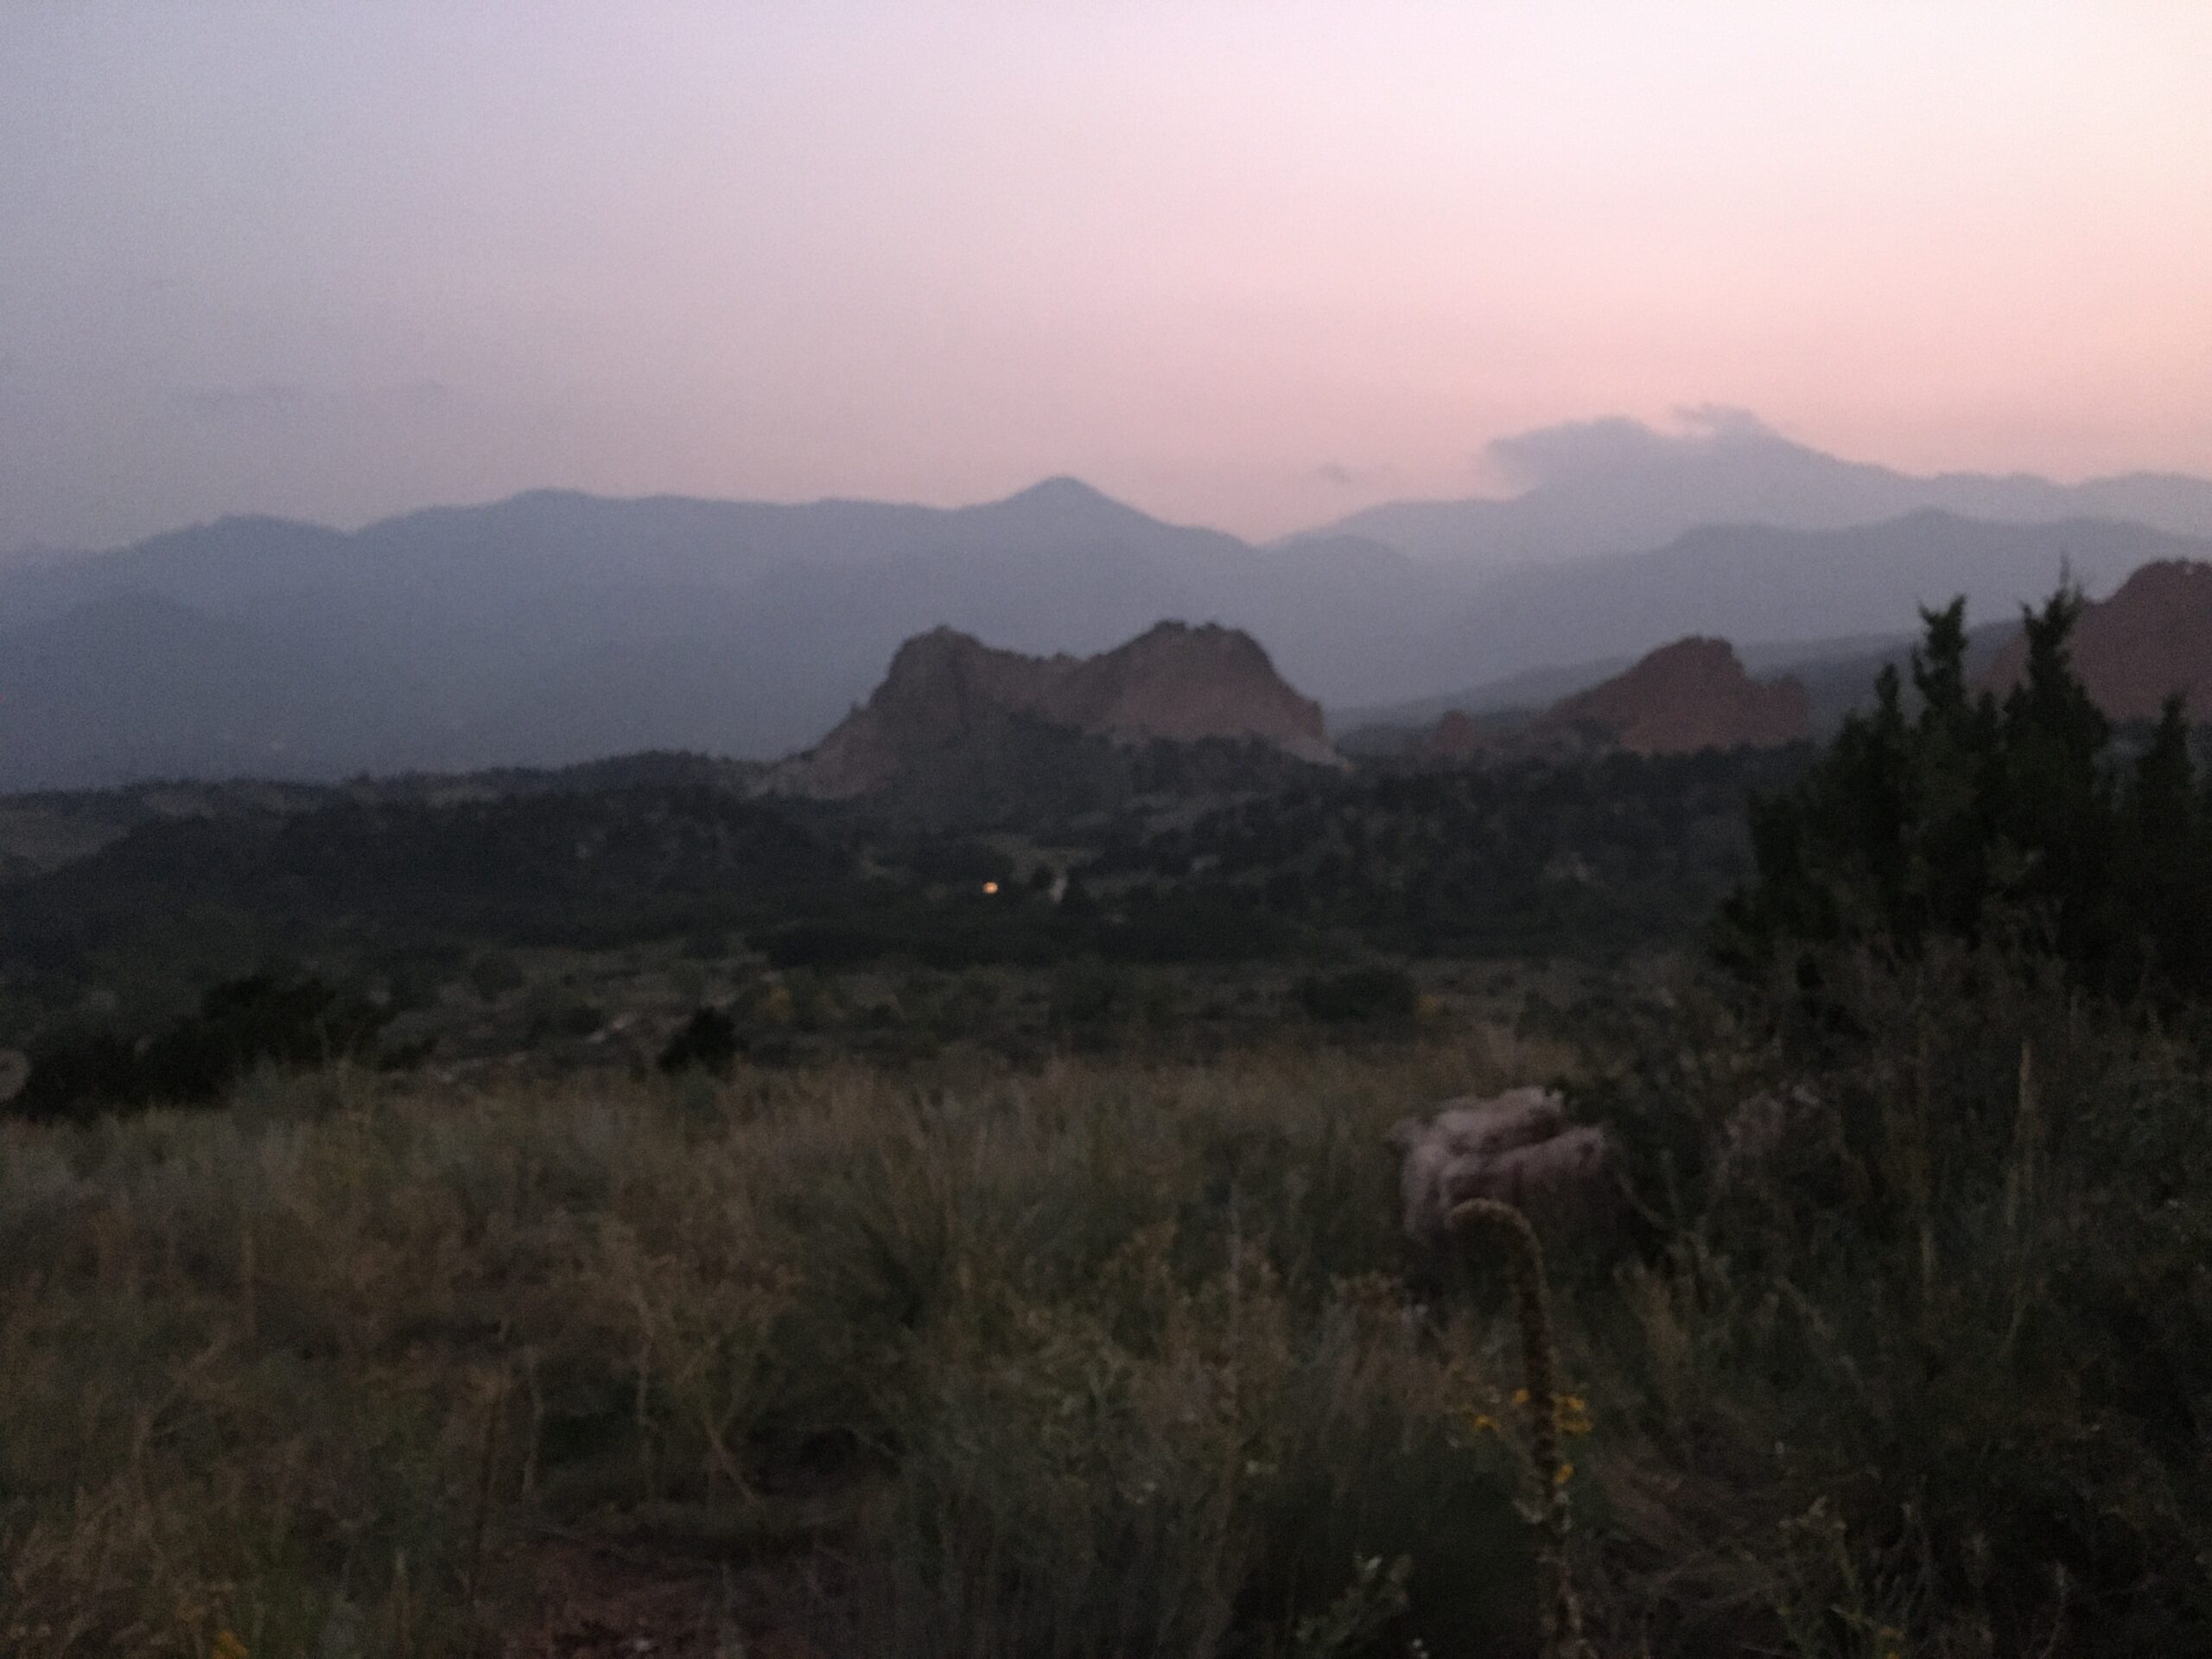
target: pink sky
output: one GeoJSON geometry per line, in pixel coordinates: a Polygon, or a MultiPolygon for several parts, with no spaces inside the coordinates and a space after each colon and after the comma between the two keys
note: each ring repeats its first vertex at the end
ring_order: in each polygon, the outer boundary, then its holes
{"type": "Polygon", "coordinates": [[[403,5],[32,5],[0,15],[0,541],[109,542],[226,511],[271,510],[347,523],[432,501],[486,499],[536,485],[792,499],[836,493],[964,502],[1070,472],[1160,514],[1271,534],[1390,496],[1476,493],[1489,439],[1561,419],[1715,404],[1748,408],[1804,442],[1912,469],[2212,470],[2212,3],[1185,3],[403,5]]]}

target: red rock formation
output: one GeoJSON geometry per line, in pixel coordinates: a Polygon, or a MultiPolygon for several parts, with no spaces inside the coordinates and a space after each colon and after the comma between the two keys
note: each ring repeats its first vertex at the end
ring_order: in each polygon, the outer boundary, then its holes
{"type": "Polygon", "coordinates": [[[1256,738],[1315,762],[1334,762],[1320,709],[1280,678],[1262,648],[1243,632],[1164,621],[1135,639],[1099,656],[1036,658],[995,649],[946,627],[906,640],[868,702],[834,729],[815,750],[781,764],[766,780],[770,791],[828,799],[850,798],[886,787],[915,759],[996,721],[1023,715],[1121,741],[1192,741],[1211,737],[1256,738]]]}
{"type": "MultiPolygon", "coordinates": [[[[2075,672],[2106,715],[2119,721],[2155,719],[2166,696],[2178,691],[2186,697],[2193,719],[2212,719],[2212,563],[2166,560],[2139,568],[2108,600],[2085,607],[2070,642],[2075,672]]],[[[2025,671],[2027,647],[2023,637],[2007,646],[1983,677],[1983,684],[2001,696],[2018,683],[2025,671]]]]}
{"type": "Polygon", "coordinates": [[[1586,732],[1637,753],[1688,753],[1704,749],[1782,746],[1810,735],[1810,706],[1804,688],[1793,678],[1763,683],[1749,677],[1726,640],[1691,637],[1658,649],[1616,677],[1560,702],[1534,723],[1532,734],[1554,739],[1586,732]]]}

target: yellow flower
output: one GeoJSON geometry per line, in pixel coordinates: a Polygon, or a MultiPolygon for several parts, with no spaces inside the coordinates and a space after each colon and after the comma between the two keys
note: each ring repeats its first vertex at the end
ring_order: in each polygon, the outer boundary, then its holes
{"type": "Polygon", "coordinates": [[[1554,1477],[1555,1483],[1563,1485],[1571,1478],[1574,1471],[1574,1465],[1569,1461],[1562,1460],[1559,1465],[1554,1477]]]}
{"type": "Polygon", "coordinates": [[[216,1636],[210,1651],[210,1659],[249,1659],[249,1652],[244,1642],[232,1630],[225,1629],[216,1636]]]}
{"type": "Polygon", "coordinates": [[[1526,1405],[1529,1399],[1529,1392],[1525,1387],[1516,1390],[1512,1397],[1512,1402],[1516,1405],[1526,1405]]]}

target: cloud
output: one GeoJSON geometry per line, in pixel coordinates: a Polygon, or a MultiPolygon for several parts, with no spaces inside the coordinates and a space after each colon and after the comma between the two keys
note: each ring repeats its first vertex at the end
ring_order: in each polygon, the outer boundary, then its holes
{"type": "Polygon", "coordinates": [[[1678,442],[1694,442],[1700,437],[1715,441],[1783,442],[1778,430],[1750,410],[1726,404],[1706,404],[1677,407],[1674,412],[1677,422],[1687,430],[1678,442]]]}
{"type": "Polygon", "coordinates": [[[1522,486],[1533,487],[1600,479],[1660,464],[1695,458],[1724,448],[1785,443],[1780,433],[1750,410],[1719,404],[1683,406],[1674,411],[1677,430],[1664,430],[1626,416],[1610,416],[1565,423],[1494,440],[1484,448],[1478,464],[1522,486]]]}

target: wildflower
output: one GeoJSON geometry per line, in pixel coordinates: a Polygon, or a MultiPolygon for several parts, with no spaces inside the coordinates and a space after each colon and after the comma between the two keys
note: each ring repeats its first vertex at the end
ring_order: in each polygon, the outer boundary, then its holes
{"type": "Polygon", "coordinates": [[[1574,1473],[1574,1466],[1571,1461],[1561,1459],[1558,1465],[1554,1476],[1554,1483],[1563,1487],[1574,1473]]]}
{"type": "Polygon", "coordinates": [[[210,1650],[210,1659],[249,1659],[249,1651],[243,1641],[232,1631],[226,1628],[219,1632],[214,1639],[210,1650]]]}

